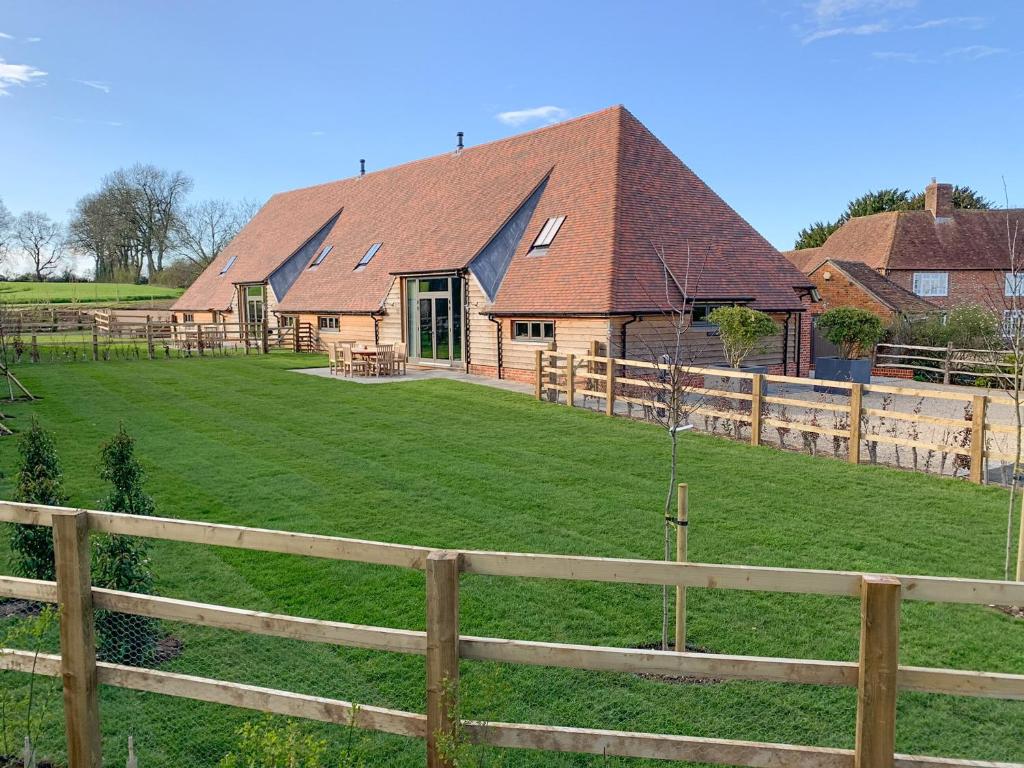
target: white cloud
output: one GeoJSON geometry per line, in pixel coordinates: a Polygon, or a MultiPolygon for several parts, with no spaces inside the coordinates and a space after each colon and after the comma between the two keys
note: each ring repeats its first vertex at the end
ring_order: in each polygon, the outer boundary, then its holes
{"type": "Polygon", "coordinates": [[[918,54],[909,52],[889,51],[876,51],[871,54],[873,58],[880,60],[900,61],[908,63],[918,63],[922,60],[918,54]]]}
{"type": "Polygon", "coordinates": [[[42,41],[42,37],[29,37],[24,40],[28,43],[37,43],[42,41]]]}
{"type": "Polygon", "coordinates": [[[98,125],[110,127],[121,127],[125,125],[122,121],[98,120],[78,117],[72,118],[58,116],[58,117],[53,118],[60,121],[72,123],[80,125],[98,125]]]}
{"type": "Polygon", "coordinates": [[[111,89],[110,84],[102,81],[86,80],[75,80],[75,82],[100,91],[104,93],[110,93],[111,89]]]}
{"type": "Polygon", "coordinates": [[[512,126],[519,126],[529,122],[538,121],[549,123],[555,123],[568,117],[569,113],[566,109],[555,106],[542,106],[533,108],[502,112],[496,115],[497,119],[504,124],[512,126]]]}
{"type": "Polygon", "coordinates": [[[6,63],[4,59],[0,58],[0,96],[8,95],[10,86],[23,86],[46,76],[47,73],[31,65],[6,63]]]}
{"type": "Polygon", "coordinates": [[[1009,53],[1008,49],[995,47],[984,45],[972,45],[951,49],[945,52],[945,56],[954,57],[961,57],[975,60],[1001,54],[1009,53]]]}
{"type": "Polygon", "coordinates": [[[802,43],[805,45],[816,41],[841,36],[868,36],[882,33],[887,31],[889,27],[884,23],[873,23],[853,26],[825,28],[817,30],[805,35],[802,39],[802,43]]]}
{"type": "Polygon", "coordinates": [[[838,19],[853,15],[871,13],[882,13],[909,8],[915,6],[918,0],[816,0],[807,5],[816,19],[823,24],[831,23],[838,19]]]}
{"type": "Polygon", "coordinates": [[[964,27],[976,30],[982,29],[987,24],[987,20],[982,17],[973,16],[969,17],[950,17],[933,19],[927,20],[918,24],[908,26],[907,29],[917,30],[921,30],[952,27],[964,27]]]}
{"type": "Polygon", "coordinates": [[[0,39],[14,39],[12,35],[6,33],[0,32],[0,39]]]}

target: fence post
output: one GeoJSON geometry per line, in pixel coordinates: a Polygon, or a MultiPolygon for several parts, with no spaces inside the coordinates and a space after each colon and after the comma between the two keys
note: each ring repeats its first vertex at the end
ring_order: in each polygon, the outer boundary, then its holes
{"type": "Polygon", "coordinates": [[[30,359],[34,363],[39,362],[39,357],[37,340],[37,336],[34,332],[31,337],[30,359]]]}
{"type": "Polygon", "coordinates": [[[146,323],[145,327],[148,358],[151,360],[155,358],[155,353],[154,349],[152,325],[151,316],[147,314],[145,322],[146,323]]]}
{"type": "Polygon", "coordinates": [[[566,381],[566,398],[568,406],[573,407],[575,396],[575,358],[574,353],[570,352],[566,354],[566,367],[565,371],[566,381]]]}
{"type": "Polygon", "coordinates": [[[615,359],[609,356],[606,362],[606,366],[605,370],[606,374],[606,415],[610,416],[614,416],[615,398],[615,387],[614,387],[616,371],[616,366],[615,359]]]}
{"type": "Polygon", "coordinates": [[[202,332],[202,324],[198,323],[196,326],[196,340],[198,354],[201,356],[204,354],[204,344],[202,332]]]}
{"type": "Polygon", "coordinates": [[[861,423],[863,388],[863,384],[859,383],[851,383],[850,402],[849,425],[848,458],[850,464],[860,464],[861,437],[861,423]]]}
{"type": "Polygon", "coordinates": [[[946,355],[943,364],[943,383],[946,385],[950,384],[950,378],[951,364],[953,352],[953,345],[951,341],[947,343],[946,355]]]}
{"type": "Polygon", "coordinates": [[[92,331],[92,357],[94,361],[99,361],[98,328],[98,319],[95,315],[93,318],[92,331]]]}
{"type": "Polygon", "coordinates": [[[535,396],[537,400],[542,400],[543,382],[544,350],[538,349],[535,352],[536,379],[535,377],[535,396]]]}
{"type": "Polygon", "coordinates": [[[763,374],[757,373],[753,374],[752,385],[751,416],[751,432],[750,445],[755,446],[760,445],[761,439],[761,403],[763,383],[763,374]]]}
{"type": "Polygon", "coordinates": [[[54,512],[52,517],[59,612],[61,665],[68,759],[71,768],[101,768],[100,729],[93,609],[91,586],[87,512],[78,511],[54,512]]]}
{"type": "Polygon", "coordinates": [[[458,552],[434,551],[429,554],[426,563],[426,631],[427,641],[426,664],[427,690],[427,742],[428,768],[451,768],[451,756],[443,754],[438,745],[439,736],[453,734],[453,716],[458,716],[459,670],[459,574],[461,557],[458,552]]]}
{"type": "Polygon", "coordinates": [[[865,575],[862,579],[861,592],[861,626],[854,768],[892,768],[894,760],[901,586],[899,580],[886,576],[865,575]]]}
{"type": "MultiPolygon", "coordinates": [[[[676,562],[687,562],[688,514],[688,485],[680,482],[677,489],[676,554],[676,562]]],[[[686,586],[676,586],[675,650],[680,653],[686,650],[686,586]]]]}
{"type": "MultiPolygon", "coordinates": [[[[590,375],[596,373],[596,368],[597,364],[596,359],[599,354],[599,342],[596,340],[592,340],[590,344],[588,355],[590,358],[587,362],[587,370],[590,375]]],[[[591,391],[597,390],[593,379],[588,377],[587,385],[587,389],[591,391]]]]}
{"type": "Polygon", "coordinates": [[[977,395],[973,396],[972,411],[970,455],[971,464],[969,480],[973,483],[979,484],[983,483],[984,467],[985,425],[987,400],[987,395],[977,395]]]}
{"type": "Polygon", "coordinates": [[[269,326],[267,318],[264,317],[261,323],[261,350],[263,354],[268,354],[269,350],[269,326]]]}

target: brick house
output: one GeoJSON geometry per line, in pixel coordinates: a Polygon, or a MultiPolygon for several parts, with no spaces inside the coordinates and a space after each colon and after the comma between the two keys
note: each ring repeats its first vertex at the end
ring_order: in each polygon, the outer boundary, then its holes
{"type": "Polygon", "coordinates": [[[694,318],[685,343],[698,351],[696,365],[725,360],[715,329],[705,323],[708,311],[719,304],[745,304],[773,314],[785,329],[754,362],[800,376],[809,369],[809,310],[814,286],[630,113],[620,106],[473,148],[459,145],[455,151],[338,181],[274,195],[172,307],[178,320],[313,325],[322,344],[338,341],[406,343],[412,363],[456,367],[487,375],[523,379],[531,376],[539,347],[586,355],[593,341],[620,358],[657,355],[672,336],[667,313],[682,306],[694,318]]]}
{"type": "MultiPolygon", "coordinates": [[[[860,262],[901,288],[945,310],[961,304],[976,304],[1004,314],[1004,321],[1009,320],[1006,307],[1013,295],[1024,296],[1024,281],[1017,286],[1007,273],[1010,269],[1010,249],[1007,232],[1019,226],[1022,234],[1018,239],[1018,255],[1024,241],[1024,209],[996,210],[966,210],[953,208],[953,186],[933,181],[925,189],[925,210],[880,213],[848,220],[819,248],[788,252],[786,256],[806,274],[811,275],[826,262],[860,262]]],[[[821,280],[814,280],[821,291],[821,280]]]]}
{"type": "Polygon", "coordinates": [[[815,308],[816,312],[838,307],[855,307],[869,311],[888,321],[901,317],[914,319],[943,311],[937,305],[905,289],[862,262],[827,259],[812,267],[808,276],[817,288],[822,301],[815,308]]]}

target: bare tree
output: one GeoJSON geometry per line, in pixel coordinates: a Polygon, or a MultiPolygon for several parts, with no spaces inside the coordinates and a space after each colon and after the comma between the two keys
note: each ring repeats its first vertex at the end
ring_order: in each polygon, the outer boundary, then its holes
{"type": "Polygon", "coordinates": [[[0,262],[6,257],[10,241],[13,224],[13,218],[9,211],[4,204],[2,199],[0,199],[0,262]]]}
{"type": "Polygon", "coordinates": [[[211,263],[251,218],[259,207],[258,203],[246,200],[235,203],[221,199],[209,199],[184,207],[175,228],[178,250],[185,259],[199,267],[204,267],[211,263]]]}
{"type": "MultiPolygon", "coordinates": [[[[699,264],[694,264],[688,247],[683,276],[677,276],[667,261],[664,248],[652,243],[653,252],[659,263],[662,275],[661,286],[663,296],[651,296],[648,288],[642,287],[652,305],[663,307],[660,321],[654,331],[638,333],[639,343],[648,362],[653,363],[656,380],[643,390],[642,398],[647,418],[665,430],[670,442],[669,477],[663,512],[663,545],[665,562],[672,559],[672,533],[677,521],[673,506],[679,474],[679,434],[690,422],[690,417],[701,405],[701,399],[694,397],[694,377],[688,370],[703,352],[704,345],[697,344],[687,336],[693,321],[693,303],[708,256],[707,252],[699,264]]],[[[669,642],[670,605],[668,585],[662,585],[662,650],[668,650],[669,642]]]]}
{"type": "Polygon", "coordinates": [[[103,184],[115,193],[120,208],[128,217],[141,252],[145,259],[147,274],[151,275],[163,269],[165,259],[175,246],[173,238],[184,200],[192,186],[192,180],[180,171],[170,172],[149,164],[136,164],[130,168],[118,170],[106,178],[103,184]]]}
{"type": "Polygon", "coordinates": [[[25,211],[14,220],[14,241],[19,250],[31,261],[35,278],[39,281],[43,281],[57,269],[63,257],[64,241],[63,226],[44,213],[36,211],[25,211]]]}

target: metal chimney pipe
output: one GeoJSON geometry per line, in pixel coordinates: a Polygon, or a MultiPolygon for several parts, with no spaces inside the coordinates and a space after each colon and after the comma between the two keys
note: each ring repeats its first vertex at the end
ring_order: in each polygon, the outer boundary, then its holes
{"type": "Polygon", "coordinates": [[[365,159],[360,159],[360,176],[364,176],[365,174],[365,159]]]}
{"type": "Polygon", "coordinates": [[[464,147],[463,139],[464,137],[464,132],[460,131],[457,134],[457,151],[461,151],[464,147]]]}

